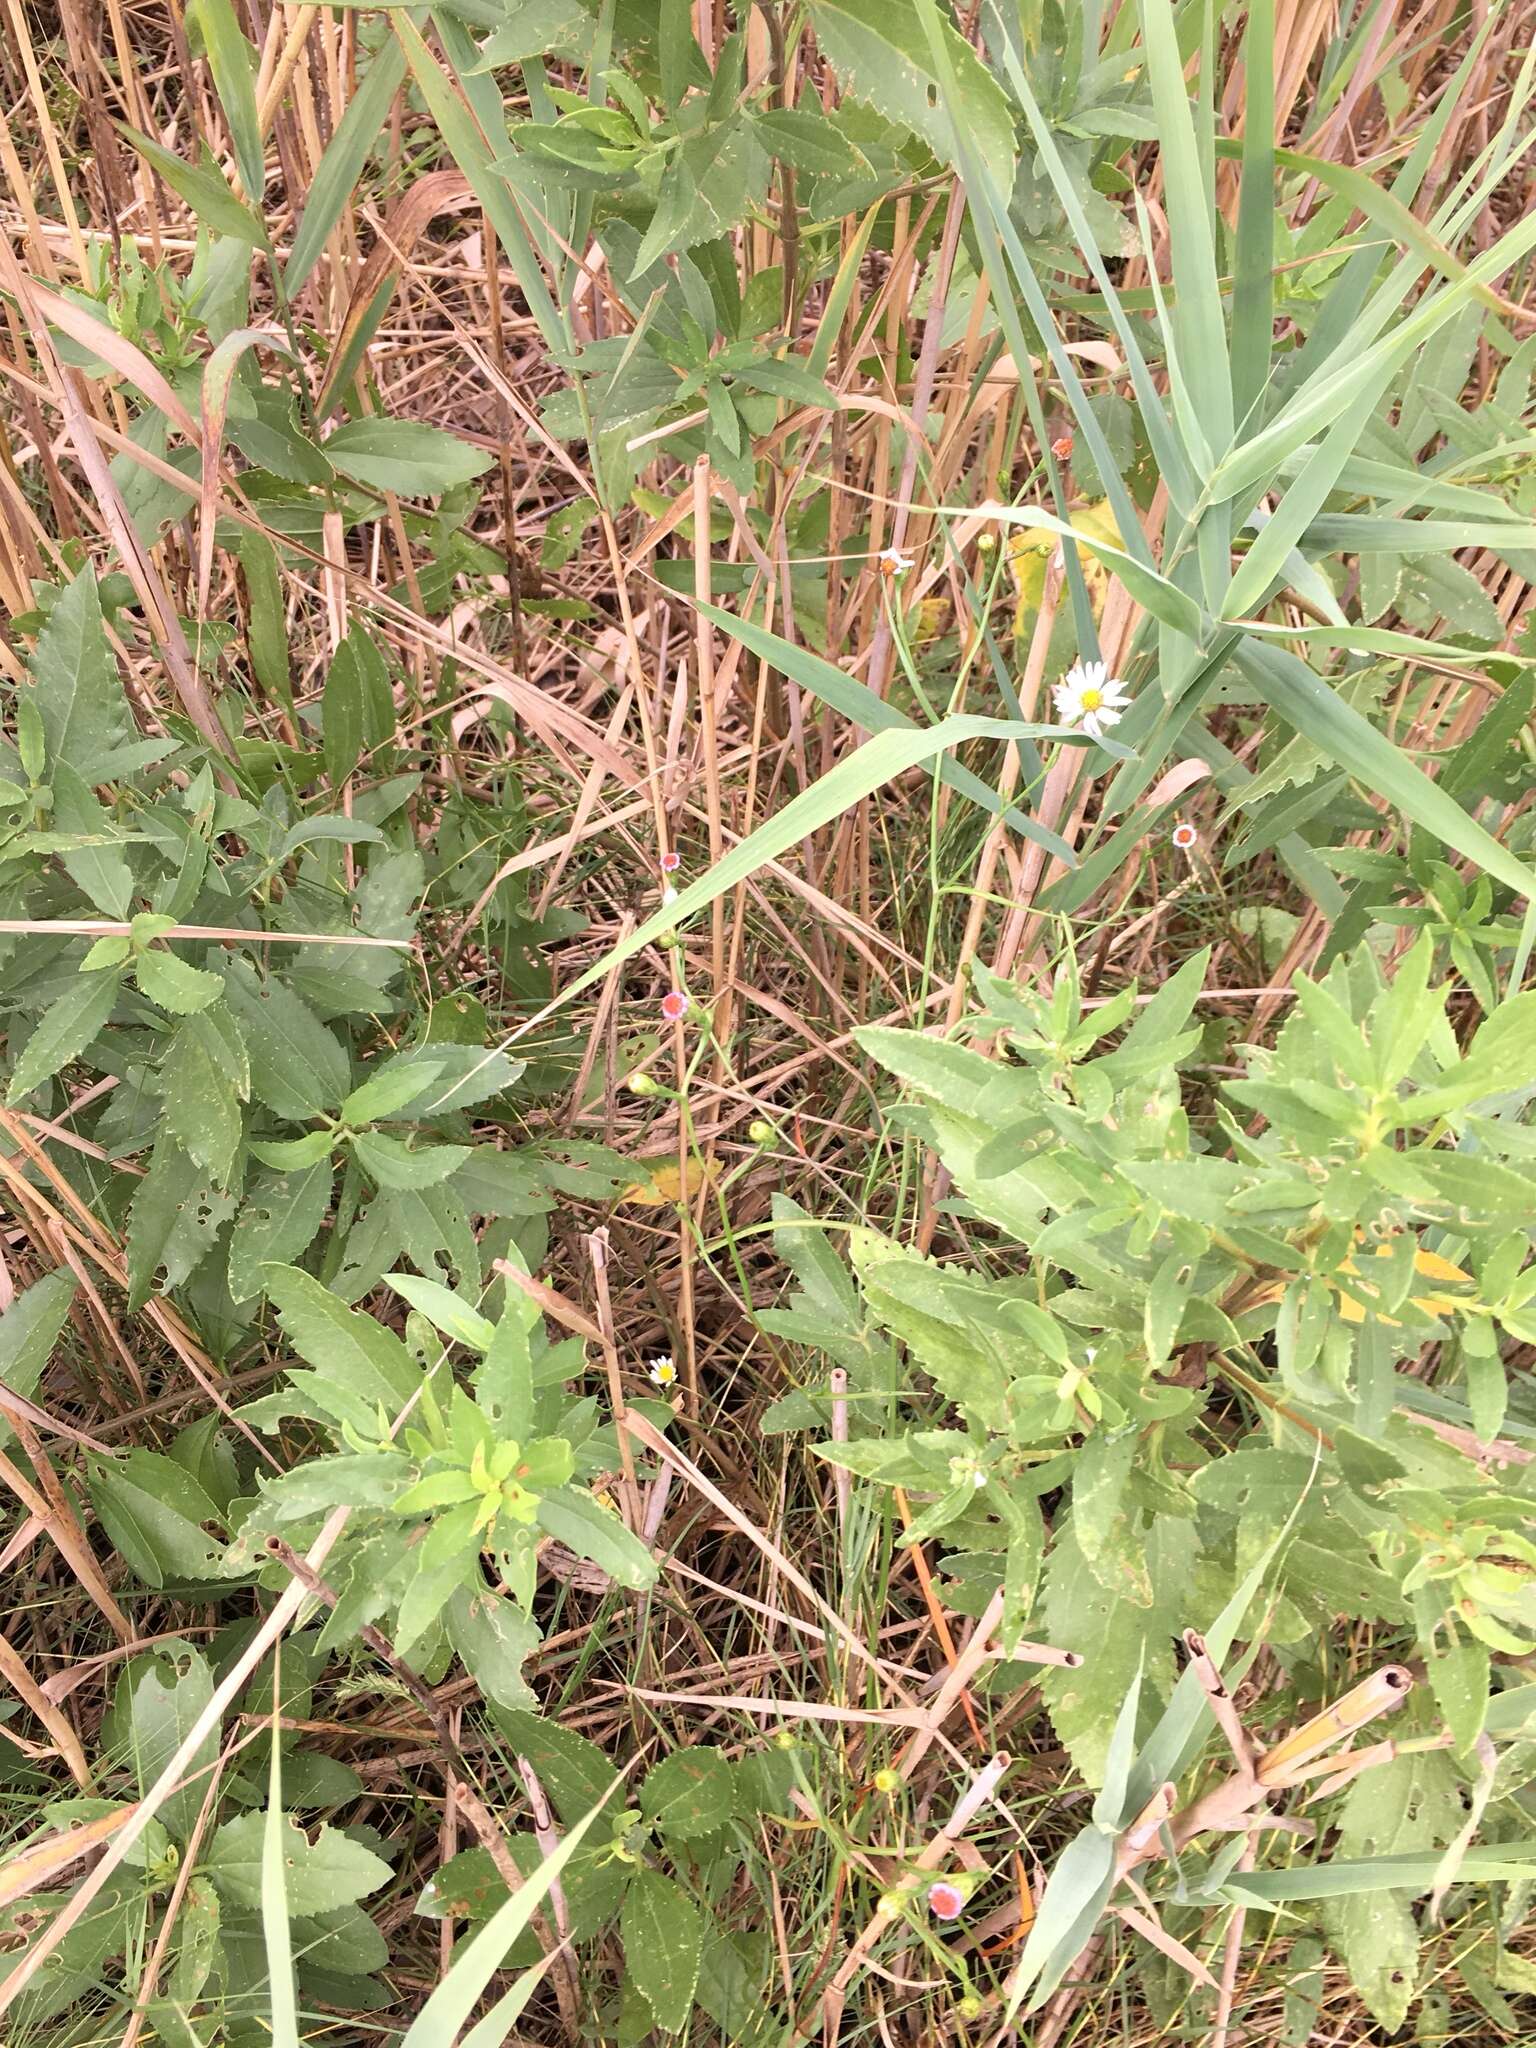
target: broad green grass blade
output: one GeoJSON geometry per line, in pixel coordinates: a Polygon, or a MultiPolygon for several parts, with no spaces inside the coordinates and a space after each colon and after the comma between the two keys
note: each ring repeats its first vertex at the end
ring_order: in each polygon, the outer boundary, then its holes
{"type": "Polygon", "coordinates": [[[395,40],[383,42],[322,157],[309,191],[284,273],[284,286],[289,298],[295,297],[309,276],[350,197],[372,149],[376,146],[406,67],[404,52],[395,40]]]}
{"type": "Polygon", "coordinates": [[[1236,240],[1231,343],[1233,402],[1237,438],[1244,439],[1260,424],[1273,347],[1275,193],[1274,108],[1274,0],[1250,0],[1244,44],[1245,99],[1241,151],[1242,168],[1236,240]]]}
{"type": "MultiPolygon", "coordinates": [[[[869,732],[918,729],[912,719],[851,676],[809,651],[715,606],[701,603],[697,608],[721,630],[776,667],[857,727],[869,732]]],[[[1001,815],[1010,826],[1071,868],[1077,860],[1068,843],[1014,805],[1003,806],[995,791],[970,769],[946,757],[940,760],[937,771],[942,781],[995,815],[1001,815]]]]}
{"type": "Polygon", "coordinates": [[[585,1813],[560,1844],[457,1953],[447,1973],[403,2037],[400,2048],[458,2048],[460,2032],[515,1940],[522,1934],[621,1779],[616,1777],[601,1799],[585,1813]]]}
{"type": "Polygon", "coordinates": [[[1208,405],[1209,436],[1219,451],[1229,446],[1233,435],[1232,383],[1212,221],[1213,194],[1201,171],[1201,157],[1170,0],[1140,0],[1149,81],[1157,120],[1172,247],[1173,277],[1177,299],[1173,322],[1187,374],[1199,377],[1201,392],[1208,405]]]}
{"type": "MultiPolygon", "coordinates": [[[[1374,1858],[1295,1866],[1289,1869],[1228,1875],[1223,1888],[1230,1897],[1260,1905],[1343,1897],[1390,1890],[1428,1891],[1434,1883],[1441,1859],[1440,1852],[1424,1854],[1402,1853],[1374,1858]]],[[[1463,1881],[1529,1880],[1536,1875],[1536,1840],[1478,1845],[1466,1850],[1459,1873],[1463,1881]]]]}
{"type": "MultiPolygon", "coordinates": [[[[1268,425],[1218,466],[1209,486],[1212,496],[1232,497],[1259,487],[1295,452],[1339,417],[1364,389],[1374,384],[1384,368],[1396,370],[1466,303],[1480,285],[1489,283],[1519,262],[1536,244],[1535,212],[1510,229],[1489,249],[1468,265],[1462,278],[1426,299],[1393,330],[1305,386],[1268,425]]],[[[1403,281],[1403,296],[1411,279],[1403,281]]]]}
{"type": "Polygon", "coordinates": [[[653,914],[562,991],[553,1007],[562,1005],[612,974],[615,969],[790,849],[907,770],[928,764],[950,748],[972,740],[1054,739],[1072,744],[1083,737],[1054,726],[967,714],[945,718],[933,727],[880,731],[724,856],[708,873],[679,893],[675,901],[653,914]]]}
{"type": "Polygon", "coordinates": [[[390,17],[417,85],[454,160],[482,204],[504,248],[543,340],[562,362],[569,356],[569,346],[562,321],[518,208],[506,184],[492,168],[492,154],[470,114],[450,86],[412,19],[398,12],[390,17]]]}
{"type": "Polygon", "coordinates": [[[194,0],[190,12],[199,26],[233,147],[236,164],[247,199],[257,205],[261,201],[265,183],[264,155],[259,127],[252,48],[237,22],[231,0],[194,0]]]}
{"type": "Polygon", "coordinates": [[[1236,660],[1270,705],[1305,737],[1426,832],[1471,859],[1524,898],[1536,894],[1536,877],[1369,721],[1351,708],[1305,663],[1282,648],[1247,635],[1236,650],[1236,660]]]}

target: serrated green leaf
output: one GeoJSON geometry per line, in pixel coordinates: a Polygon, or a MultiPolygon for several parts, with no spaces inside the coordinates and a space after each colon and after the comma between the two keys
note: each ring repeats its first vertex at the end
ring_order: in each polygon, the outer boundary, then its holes
{"type": "Polygon", "coordinates": [[[335,1036],[282,980],[274,976],[261,981],[245,961],[231,961],[224,971],[228,1001],[242,1029],[249,1053],[252,1096],[286,1120],[301,1122],[338,1109],[350,1086],[350,1061],[335,1036]]]}
{"type": "Polygon", "coordinates": [[[540,1499],[537,1519],[548,1533],[597,1565],[621,1585],[640,1591],[655,1581],[657,1563],[643,1543],[614,1514],[577,1488],[562,1487],[540,1499]]]}
{"type": "MultiPolygon", "coordinates": [[[[151,1655],[135,1658],[124,1673],[117,1692],[116,1720],[126,1737],[130,1763],[141,1795],[147,1793],[182,1742],[189,1736],[213,1697],[213,1678],[202,1652],[186,1643],[159,1644],[151,1655]]],[[[219,1739],[217,1723],[210,1726],[184,1771],[183,1781],[157,1808],[159,1818],[179,1841],[186,1841],[209,1789],[206,1773],[217,1758],[219,1739]]]]}
{"type": "Polygon", "coordinates": [[[159,1589],[176,1581],[215,1579],[221,1574],[224,1544],[204,1530],[203,1522],[220,1520],[219,1511],[184,1468],[158,1453],[136,1448],[120,1459],[96,1459],[86,1465],[92,1503],[115,1548],[144,1583],[159,1589]]]}
{"type": "Polygon", "coordinates": [[[341,474],[375,489],[408,497],[436,496],[478,477],[490,466],[491,457],[448,433],[418,421],[374,418],[346,422],[324,441],[324,455],[341,474]]]}
{"type": "Polygon", "coordinates": [[[334,1168],[328,1157],[305,1170],[295,1174],[264,1172],[250,1182],[230,1236],[227,1279],[233,1300],[244,1303],[265,1288],[264,1265],[288,1265],[307,1249],[321,1228],[330,1205],[334,1168]]]}
{"type": "MultiPolygon", "coordinates": [[[[12,1392],[29,1398],[34,1394],[67,1319],[78,1285],[72,1273],[62,1268],[46,1274],[16,1294],[0,1319],[0,1384],[12,1392]]],[[[0,1415],[0,1448],[10,1441],[14,1433],[9,1423],[0,1415]]]]}
{"type": "Polygon", "coordinates": [[[378,1186],[394,1190],[415,1191],[435,1187],[445,1181],[470,1155],[470,1147],[431,1144],[413,1148],[402,1141],[374,1132],[357,1132],[352,1141],[353,1152],[365,1171],[378,1186]]]}
{"type": "Polygon", "coordinates": [[[692,2011],[704,1939],[704,1924],[697,1908],[677,1884],[653,1870],[642,1868],[635,1873],[624,1899],[620,1922],[627,1975],[643,1996],[659,2030],[679,2033],[687,2024],[692,2011]]]}
{"type": "Polygon", "coordinates": [[[163,1008],[178,1016],[189,1016],[205,1010],[225,993],[223,976],[193,966],[165,948],[155,947],[139,953],[135,962],[135,975],[140,991],[163,1008]]]}
{"type": "Polygon", "coordinates": [[[130,1204],[127,1243],[130,1310],[143,1307],[163,1270],[165,1288],[178,1287],[194,1272],[234,1213],[237,1199],[229,1190],[216,1186],[206,1168],[191,1157],[168,1129],[157,1139],[147,1171],[130,1204]]]}
{"type": "MultiPolygon", "coordinates": [[[[312,1840],[291,1816],[283,1816],[281,1836],[285,1891],[289,1912],[295,1916],[326,1913],[373,1893],[390,1879],[390,1866],[381,1858],[339,1830],[322,1823],[312,1840]]],[[[263,1837],[268,1818],[263,1813],[247,1813],[218,1827],[204,1852],[202,1868],[228,1903],[247,1908],[260,1908],[263,1837]]]]}
{"type": "Polygon", "coordinates": [[[277,1308],[282,1327],[297,1351],[321,1373],[336,1377],[372,1406],[382,1402],[391,1416],[417,1393],[422,1378],[401,1340],[368,1315],[347,1308],[324,1284],[296,1267],[271,1264],[264,1272],[266,1289],[277,1308]]]}
{"type": "Polygon", "coordinates": [[[7,1095],[8,1104],[14,1105],[46,1080],[51,1079],[83,1051],[106,1024],[114,1008],[122,978],[120,971],[110,970],[82,976],[44,1011],[29,1037],[14,1070],[7,1095]]]}
{"type": "Polygon", "coordinates": [[[172,1037],[161,1068],[163,1112],[168,1130],[190,1157],[222,1186],[228,1185],[243,1131],[241,1101],[249,1086],[249,1070],[233,1019],[225,1010],[220,1018],[206,1009],[183,1018],[172,1037]]]}
{"type": "Polygon", "coordinates": [[[62,762],[72,769],[86,786],[102,781],[111,773],[114,754],[136,735],[106,633],[95,572],[89,566],[63,589],[43,626],[29,664],[33,682],[30,700],[40,714],[49,769],[62,762]]]}
{"type": "Polygon", "coordinates": [[[709,1834],[728,1823],[736,1814],[735,1779],[733,1767],[723,1751],[703,1743],[675,1752],[648,1772],[637,1798],[641,1812],[665,1837],[682,1841],[709,1834]]]}

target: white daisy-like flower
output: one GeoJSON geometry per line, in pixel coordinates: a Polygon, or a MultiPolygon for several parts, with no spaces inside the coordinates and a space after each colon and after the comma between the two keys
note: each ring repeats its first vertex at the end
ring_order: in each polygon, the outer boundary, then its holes
{"type": "Polygon", "coordinates": [[[676,1384],[678,1375],[675,1363],[671,1354],[661,1354],[652,1360],[648,1369],[648,1378],[659,1388],[670,1388],[676,1384]]]}
{"type": "Polygon", "coordinates": [[[677,901],[679,893],[675,887],[668,884],[663,887],[661,894],[661,902],[664,907],[668,907],[677,901]]]}
{"type": "Polygon", "coordinates": [[[882,574],[888,577],[896,577],[906,574],[915,566],[915,559],[904,554],[894,546],[882,551],[877,558],[882,574]]]}
{"type": "Polygon", "coordinates": [[[1199,840],[1195,826],[1187,822],[1177,822],[1172,830],[1171,842],[1175,849],[1185,852],[1193,850],[1199,840]]]}
{"type": "Polygon", "coordinates": [[[1104,661],[1074,664],[1060,683],[1053,686],[1053,697],[1058,718],[1065,725],[1081,726],[1093,739],[1100,739],[1104,732],[1119,723],[1131,700],[1122,682],[1109,676],[1104,661]]]}

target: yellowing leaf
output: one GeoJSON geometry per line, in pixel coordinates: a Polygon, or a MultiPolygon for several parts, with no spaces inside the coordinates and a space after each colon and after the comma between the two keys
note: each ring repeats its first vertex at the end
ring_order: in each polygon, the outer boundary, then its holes
{"type": "MultiPolygon", "coordinates": [[[[1048,561],[1059,543],[1058,536],[1048,531],[1025,530],[1013,535],[1007,543],[1006,563],[1015,588],[1014,638],[1024,638],[1043,597],[1048,561]]],[[[1102,541],[1119,548],[1123,543],[1107,499],[1070,512],[1070,524],[1086,538],[1102,541]]],[[[1096,556],[1082,555],[1082,569],[1095,617],[1101,617],[1108,584],[1108,571],[1096,556]]]]}
{"type": "Polygon", "coordinates": [[[674,1206],[681,1200],[690,1200],[703,1188],[718,1179],[720,1169],[717,1160],[706,1161],[691,1155],[688,1164],[686,1187],[676,1159],[665,1162],[658,1161],[649,1171],[648,1176],[628,1186],[616,1198],[618,1202],[629,1205],[652,1207],[674,1206]]]}
{"type": "MultiPolygon", "coordinates": [[[[1429,1280],[1472,1287],[1473,1281],[1471,1275],[1433,1251],[1420,1247],[1414,1254],[1414,1270],[1429,1280]]],[[[1448,1314],[1471,1305],[1471,1298],[1464,1295],[1453,1296],[1437,1293],[1412,1297],[1415,1306],[1428,1315],[1448,1314]]],[[[1339,1309],[1342,1319],[1351,1324],[1364,1323],[1366,1308],[1340,1289],[1339,1309]]],[[[1359,1269],[1351,1257],[1341,1267],[1341,1273],[1359,1278],[1359,1269]]],[[[1392,1256],[1391,1244],[1380,1244],[1375,1247],[1373,1256],[1379,1259],[1392,1256]]],[[[1380,1321],[1392,1327],[1398,1327],[1393,1318],[1383,1316],[1380,1321]]]]}

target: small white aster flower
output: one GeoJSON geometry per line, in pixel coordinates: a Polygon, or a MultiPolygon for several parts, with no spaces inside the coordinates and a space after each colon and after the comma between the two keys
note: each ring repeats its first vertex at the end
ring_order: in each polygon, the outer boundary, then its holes
{"type": "Polygon", "coordinates": [[[1175,824],[1171,834],[1171,843],[1176,850],[1190,852],[1198,843],[1198,835],[1195,827],[1187,822],[1180,822],[1175,824]]]}
{"type": "Polygon", "coordinates": [[[915,566],[915,559],[906,555],[894,547],[883,550],[877,558],[882,574],[888,577],[896,577],[906,574],[915,566]]]}
{"type": "Polygon", "coordinates": [[[1094,739],[1102,738],[1103,732],[1119,723],[1131,700],[1122,682],[1108,675],[1106,664],[1101,661],[1074,664],[1060,683],[1052,688],[1057,717],[1065,725],[1079,725],[1094,739]]]}
{"type": "Polygon", "coordinates": [[[648,1369],[648,1378],[659,1388],[669,1388],[676,1384],[678,1374],[672,1354],[661,1354],[652,1360],[648,1369]]]}

